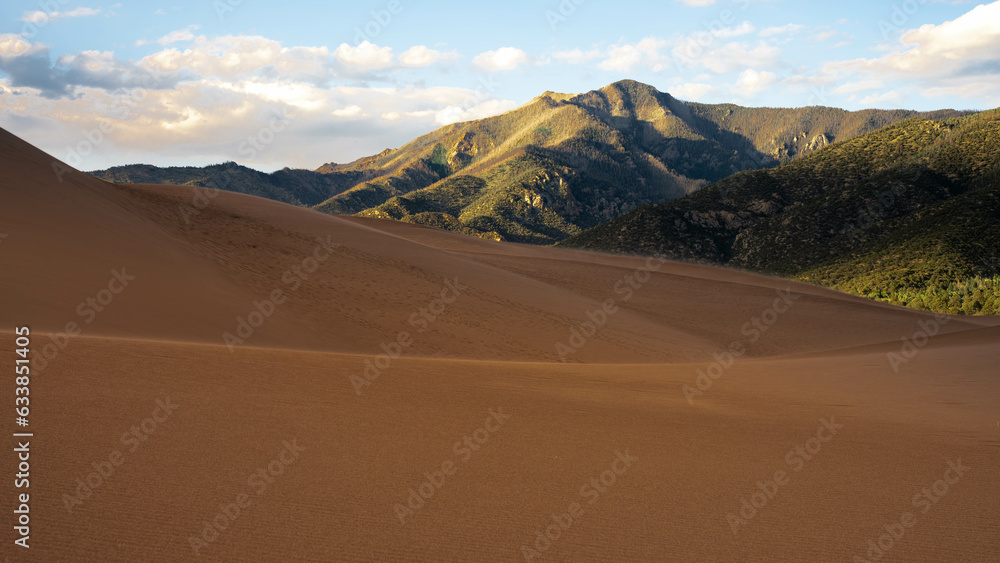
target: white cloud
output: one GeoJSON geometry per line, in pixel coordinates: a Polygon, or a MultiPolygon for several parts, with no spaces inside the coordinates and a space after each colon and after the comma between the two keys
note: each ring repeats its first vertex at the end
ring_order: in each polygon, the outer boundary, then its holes
{"type": "MultiPolygon", "coordinates": [[[[191,25],[184,29],[172,31],[156,40],[156,43],[164,46],[176,43],[185,42],[189,42],[195,39],[193,31],[198,29],[199,25],[191,25]]],[[[151,43],[149,41],[140,39],[135,42],[135,46],[143,46],[151,43]]]]}
{"type": "Polygon", "coordinates": [[[800,24],[791,23],[781,26],[769,27],[761,30],[758,35],[762,37],[768,37],[778,35],[789,34],[797,32],[804,28],[804,26],[800,24]]]}
{"type": "Polygon", "coordinates": [[[847,82],[835,88],[832,92],[839,94],[853,94],[858,92],[882,88],[884,87],[884,82],[880,80],[862,80],[860,81],[847,82]]]}
{"type": "Polygon", "coordinates": [[[747,97],[751,97],[773,86],[777,81],[777,75],[767,71],[758,71],[751,69],[747,69],[742,72],[737,80],[734,90],[737,94],[747,97]]]}
{"type": "MultiPolygon", "coordinates": [[[[954,20],[935,25],[928,24],[902,33],[900,44],[881,57],[870,59],[859,59],[830,63],[823,68],[825,72],[849,81],[890,79],[912,81],[930,88],[936,88],[984,100],[993,105],[1000,103],[1000,1],[977,6],[954,20]]],[[[899,98],[887,98],[892,92],[863,99],[865,103],[881,103],[899,98]]]]}
{"type": "Polygon", "coordinates": [[[420,45],[409,48],[397,59],[391,48],[364,41],[355,46],[341,44],[332,52],[325,47],[284,46],[279,42],[262,36],[224,36],[208,38],[191,34],[191,29],[176,31],[158,40],[169,47],[145,57],[141,63],[159,72],[182,72],[195,75],[229,78],[281,74],[293,79],[306,79],[319,84],[337,78],[369,78],[374,72],[391,72],[406,67],[422,67],[438,62],[453,60],[458,56],[453,52],[442,52],[420,45]],[[174,46],[177,42],[188,42],[186,49],[174,46]]]}
{"type": "Polygon", "coordinates": [[[879,94],[875,94],[867,96],[861,99],[859,103],[873,107],[884,107],[888,104],[895,103],[899,101],[901,97],[897,91],[890,91],[879,94]]]}
{"type": "MultiPolygon", "coordinates": [[[[299,79],[323,82],[332,77],[334,62],[341,62],[324,47],[283,47],[279,42],[259,36],[222,36],[209,39],[199,35],[184,51],[174,47],[165,49],[141,59],[140,63],[156,72],[167,73],[184,73],[190,75],[230,80],[266,74],[279,74],[288,79],[299,79]]],[[[366,51],[347,53],[348,60],[352,54],[363,62],[366,51]]],[[[348,63],[340,63],[344,69],[352,69],[348,63]]]]}
{"type": "Polygon", "coordinates": [[[607,54],[607,58],[597,66],[603,70],[628,72],[642,60],[642,54],[634,45],[620,45],[611,47],[607,54]]]}
{"type": "Polygon", "coordinates": [[[932,87],[923,92],[926,96],[937,98],[940,97],[949,99],[948,103],[953,103],[956,98],[993,100],[990,107],[995,107],[1000,106],[1000,99],[996,86],[981,84],[974,84],[944,87],[932,87]]]}
{"type": "Polygon", "coordinates": [[[209,81],[203,82],[226,90],[241,93],[259,99],[264,102],[275,104],[279,104],[293,108],[311,111],[319,111],[328,105],[328,95],[325,89],[301,82],[274,81],[257,78],[233,82],[221,81],[209,81]]]}
{"type": "Polygon", "coordinates": [[[732,42],[719,45],[711,42],[704,48],[692,38],[683,42],[673,49],[673,55],[686,66],[696,67],[701,66],[716,74],[723,74],[747,68],[771,68],[779,64],[781,56],[781,50],[776,47],[759,41],[756,45],[745,42],[732,42]]]}
{"type": "Polygon", "coordinates": [[[457,57],[457,53],[444,53],[427,47],[422,45],[418,45],[410,48],[399,56],[399,60],[400,64],[410,67],[425,67],[440,61],[447,60],[452,60],[457,57]]]}
{"type": "Polygon", "coordinates": [[[161,45],[166,45],[181,42],[188,42],[194,40],[196,36],[191,32],[199,27],[195,25],[184,29],[171,32],[156,41],[161,45]]]}
{"type": "Polygon", "coordinates": [[[605,59],[596,66],[602,70],[620,72],[629,72],[638,65],[654,72],[660,72],[669,61],[668,57],[660,52],[667,45],[667,41],[661,38],[647,37],[634,44],[621,44],[610,47],[605,55],[605,59]]]}
{"type": "Polygon", "coordinates": [[[768,92],[790,81],[780,79],[778,74],[764,70],[746,69],[739,74],[733,83],[711,83],[712,75],[697,76],[696,81],[671,86],[668,91],[672,95],[680,99],[691,101],[715,101],[744,103],[744,100],[751,99],[763,92],[768,92]],[[706,81],[697,81],[701,79],[706,81]]]}
{"type": "MultiPolygon", "coordinates": [[[[0,72],[5,73],[8,86],[36,89],[41,96],[52,98],[71,95],[75,87],[84,86],[113,90],[138,87],[150,82],[148,69],[140,63],[118,59],[110,52],[87,51],[59,56],[53,61],[48,47],[40,43],[31,43],[13,34],[0,34],[0,72]]],[[[176,82],[176,76],[170,73],[164,73],[155,80],[158,84],[149,87],[172,87],[176,82]]]]}
{"type": "Polygon", "coordinates": [[[351,118],[368,117],[370,114],[365,113],[361,107],[355,104],[354,105],[350,105],[344,108],[333,110],[330,115],[342,118],[351,118]]]}
{"type": "Polygon", "coordinates": [[[66,18],[85,17],[99,14],[102,10],[85,7],[79,7],[65,12],[53,11],[49,12],[43,11],[31,11],[25,12],[21,19],[25,22],[37,24],[40,23],[44,24],[59,19],[66,18]]]}
{"type": "Polygon", "coordinates": [[[725,27],[711,30],[711,33],[718,38],[731,38],[755,32],[755,27],[748,21],[744,21],[736,27],[725,27]]]}
{"type": "Polygon", "coordinates": [[[450,106],[434,113],[435,123],[438,125],[445,125],[457,122],[473,120],[479,119],[499,114],[514,109],[517,104],[509,100],[490,100],[469,108],[465,108],[460,106],[450,106]]]}
{"type": "Polygon", "coordinates": [[[927,25],[905,32],[901,39],[904,49],[893,52],[877,59],[863,59],[834,64],[836,69],[877,73],[886,72],[905,75],[934,76],[984,71],[990,74],[998,73],[1000,62],[1000,1],[985,5],[980,5],[956,19],[939,25],[927,25]]]}
{"type": "Polygon", "coordinates": [[[354,48],[343,42],[334,52],[335,56],[341,61],[349,65],[366,69],[378,69],[387,67],[392,64],[392,50],[388,47],[380,47],[365,40],[354,48]]]}
{"type": "Polygon", "coordinates": [[[32,44],[18,35],[12,34],[0,34],[0,56],[5,57],[18,57],[27,54],[32,48],[32,44]]]}
{"type": "Polygon", "coordinates": [[[488,72],[492,72],[512,70],[523,64],[529,63],[531,59],[523,50],[512,47],[503,47],[496,50],[487,51],[478,55],[472,59],[472,65],[477,69],[488,72]]]}
{"type": "Polygon", "coordinates": [[[817,42],[824,42],[838,35],[840,32],[830,29],[826,29],[828,30],[821,31],[817,33],[813,36],[813,40],[817,42]]]}
{"type": "Polygon", "coordinates": [[[669,93],[673,96],[679,99],[689,101],[699,101],[704,99],[708,96],[714,94],[717,90],[714,85],[706,83],[686,83],[674,86],[669,88],[669,93]]]}
{"type": "Polygon", "coordinates": [[[167,12],[161,8],[159,8],[153,12],[153,15],[158,16],[162,16],[167,14],[167,12]]]}
{"type": "Polygon", "coordinates": [[[586,51],[576,48],[576,49],[561,51],[557,51],[552,54],[552,57],[569,64],[580,64],[595,59],[601,55],[601,50],[596,48],[586,51]]]}

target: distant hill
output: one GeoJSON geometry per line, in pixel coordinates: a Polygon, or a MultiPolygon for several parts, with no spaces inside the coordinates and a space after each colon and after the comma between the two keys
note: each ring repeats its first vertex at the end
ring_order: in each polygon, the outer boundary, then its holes
{"type": "MultiPolygon", "coordinates": [[[[495,117],[444,126],[399,148],[346,164],[327,164],[314,171],[279,171],[272,175],[241,173],[247,184],[230,181],[227,189],[315,207],[322,212],[402,220],[493,239],[546,244],[556,242],[644,205],[674,200],[737,172],[777,166],[827,146],[915,116],[940,119],[960,114],[950,110],[925,114],[909,111],[869,110],[854,112],[822,107],[792,109],[746,108],[730,104],[712,105],[682,102],[647,85],[632,81],[622,81],[582,95],[545,93],[519,108],[495,117]]],[[[218,172],[197,173],[198,169],[166,169],[161,175],[150,166],[141,177],[143,182],[182,183],[212,181],[218,172]]],[[[111,181],[134,182],[138,174],[113,169],[94,173],[111,181]]]]}
{"type": "Polygon", "coordinates": [[[159,167],[142,164],[119,166],[89,173],[110,182],[122,184],[160,184],[200,186],[247,194],[301,206],[312,206],[352,187],[370,175],[360,171],[324,173],[286,168],[269,174],[260,172],[232,162],[204,167],[159,167]]]}
{"type": "Polygon", "coordinates": [[[872,298],[916,308],[955,313],[1000,313],[1000,164],[1000,109],[949,120],[910,119],[829,148],[774,169],[738,173],[687,197],[669,203],[646,206],[562,242],[564,246],[633,254],[661,254],[681,259],[711,262],[804,280],[872,298]]]}

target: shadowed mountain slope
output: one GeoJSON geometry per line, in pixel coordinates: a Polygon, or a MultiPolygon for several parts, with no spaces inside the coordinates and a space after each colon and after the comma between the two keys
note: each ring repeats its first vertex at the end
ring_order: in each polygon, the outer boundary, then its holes
{"type": "Polygon", "coordinates": [[[994,227],[1000,219],[1000,112],[994,111],[944,121],[911,119],[836,145],[775,169],[740,173],[716,183],[694,195],[665,204],[646,206],[561,243],[565,246],[614,252],[662,254],[674,258],[724,264],[760,272],[793,277],[870,297],[924,309],[957,313],[995,313],[1000,311],[1000,267],[1000,232],[994,227]]]}

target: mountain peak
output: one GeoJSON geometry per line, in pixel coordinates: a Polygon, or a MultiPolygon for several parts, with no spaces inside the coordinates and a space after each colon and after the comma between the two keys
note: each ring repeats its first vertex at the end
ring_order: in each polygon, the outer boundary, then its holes
{"type": "Polygon", "coordinates": [[[625,95],[636,101],[645,100],[655,100],[661,104],[661,98],[671,99],[670,95],[660,91],[654,86],[633,80],[629,79],[614,82],[598,90],[606,95],[613,93],[619,96],[625,95]]]}
{"type": "Polygon", "coordinates": [[[613,88],[630,92],[636,92],[661,93],[654,86],[631,79],[624,79],[612,83],[600,90],[603,90],[613,88]]]}
{"type": "Polygon", "coordinates": [[[534,98],[532,101],[536,101],[546,99],[546,98],[557,102],[564,102],[574,98],[577,94],[570,94],[551,91],[547,91],[534,98]]]}

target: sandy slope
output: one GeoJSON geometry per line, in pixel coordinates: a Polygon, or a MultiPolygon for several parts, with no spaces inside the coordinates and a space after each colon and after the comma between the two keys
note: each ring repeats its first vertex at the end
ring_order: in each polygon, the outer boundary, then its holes
{"type": "Polygon", "coordinates": [[[348,380],[354,360],[328,354],[249,349],[233,358],[223,347],[83,338],[35,386],[40,438],[36,477],[44,494],[36,505],[36,554],[47,560],[177,561],[193,556],[190,538],[240,493],[252,497],[248,507],[215,541],[198,550],[206,560],[516,560],[556,515],[581,502],[584,513],[549,549],[544,560],[672,560],[843,561],[864,552],[867,541],[904,512],[915,512],[918,522],[890,552],[889,561],[994,561],[1000,547],[997,411],[1000,390],[992,368],[999,359],[995,344],[927,349],[902,376],[886,372],[878,355],[786,361],[752,360],[736,365],[690,406],[679,391],[701,365],[618,366],[400,359],[359,398],[348,380]],[[725,518],[779,469],[791,479],[735,536],[725,518]],[[959,460],[971,470],[925,515],[912,505],[912,496],[944,476],[949,461],[959,460]],[[70,514],[64,500],[114,448],[123,451],[125,461],[70,514]],[[168,396],[178,409],[133,453],[119,438],[168,396]],[[401,522],[394,509],[448,460],[458,468],[424,504],[401,522]],[[259,496],[248,477],[277,458],[285,440],[296,440],[303,450],[259,496]],[[612,467],[617,449],[639,459],[603,494],[582,496],[580,488],[612,467]],[[823,417],[843,427],[810,461],[787,463],[787,453],[817,435],[823,417]],[[455,443],[483,426],[491,408],[511,416],[476,452],[455,451],[455,443]]]}
{"type": "MultiPolygon", "coordinates": [[[[581,560],[848,561],[908,510],[916,520],[883,556],[882,561],[992,561],[1000,557],[997,467],[1000,455],[999,319],[938,319],[802,284],[714,268],[666,263],[645,277],[643,260],[489,242],[404,224],[330,216],[233,193],[209,197],[185,187],[116,187],[74,172],[57,181],[49,158],[6,133],[0,135],[0,309],[0,362],[13,366],[13,326],[32,326],[36,374],[32,382],[33,561],[174,561],[195,558],[194,537],[201,560],[268,560],[581,560]],[[222,338],[277,289],[287,299],[240,345],[228,350],[222,338]],[[970,468],[925,514],[913,496],[934,483],[957,459],[970,468]],[[571,344],[571,332],[610,299],[614,313],[560,362],[558,343],[571,344]],[[361,387],[365,366],[403,331],[413,343],[361,387]],[[406,512],[407,497],[448,461],[455,467],[428,499],[406,512]],[[941,332],[894,370],[890,358],[924,326],[941,332]],[[774,496],[754,514],[740,504],[781,469],[789,482],[766,487],[774,496]],[[178,407],[158,423],[140,427],[166,398],[178,407]],[[568,513],[555,541],[537,540],[555,516],[568,513]],[[623,472],[602,492],[587,483],[615,467],[623,472]],[[89,492],[76,482],[103,467],[108,476],[89,492]],[[80,324],[83,334],[52,343],[68,321],[80,324]],[[89,298],[111,300],[91,316],[77,310],[89,298]],[[230,523],[219,508],[238,500],[247,501],[230,523]],[[217,517],[226,530],[203,536],[205,522],[217,517]],[[477,430],[486,443],[454,446],[477,430]],[[736,342],[744,355],[732,361],[722,351],[736,342]],[[132,278],[124,289],[112,281],[123,268],[132,278]],[[815,455],[794,453],[797,446],[820,446],[815,455]],[[488,411],[510,414],[498,428],[488,411]],[[838,429],[834,437],[822,430],[824,419],[838,429]],[[420,310],[441,306],[433,321],[420,310]],[[126,435],[134,424],[145,441],[126,435]],[[458,279],[456,298],[445,281],[458,279]]],[[[6,378],[1,393],[13,398],[13,378],[6,378]]],[[[14,457],[7,455],[1,465],[13,475],[14,457]]],[[[3,553],[21,559],[9,539],[3,553]]]]}

